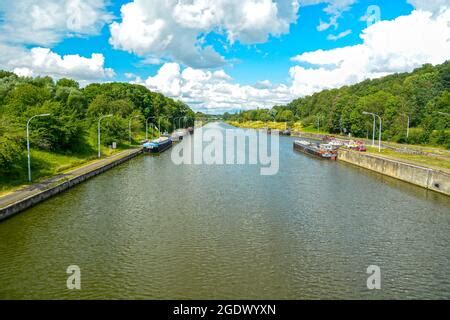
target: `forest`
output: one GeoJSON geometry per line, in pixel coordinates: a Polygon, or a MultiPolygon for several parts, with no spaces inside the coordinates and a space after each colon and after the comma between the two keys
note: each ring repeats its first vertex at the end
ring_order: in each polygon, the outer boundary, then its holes
{"type": "Polygon", "coordinates": [[[378,114],[382,119],[382,139],[400,143],[437,145],[450,147],[450,61],[443,64],[435,66],[428,64],[416,69],[410,73],[399,73],[376,79],[364,81],[354,85],[322,91],[309,96],[299,98],[283,106],[276,106],[271,109],[262,109],[245,111],[235,114],[225,114],[224,119],[232,121],[279,121],[291,123],[300,121],[304,128],[320,128],[321,131],[334,134],[350,134],[356,137],[372,137],[373,116],[363,114],[364,111],[378,114]],[[410,130],[408,130],[408,117],[410,130]]]}
{"type": "MultiPolygon", "coordinates": [[[[106,151],[113,141],[123,147],[129,146],[129,129],[131,124],[133,144],[139,143],[145,136],[146,119],[155,134],[154,126],[160,126],[161,131],[170,130],[179,125],[192,125],[196,114],[185,104],[166,97],[161,94],[152,92],[143,86],[124,83],[92,83],[83,88],[74,80],[63,78],[56,81],[49,77],[38,77],[34,78],[20,77],[10,72],[0,70],[0,182],[14,179],[20,181],[24,178],[26,162],[26,123],[33,115],[48,114],[50,116],[34,118],[30,123],[30,145],[36,155],[46,155],[36,160],[34,165],[43,169],[53,164],[44,162],[53,156],[76,157],[83,159],[95,158],[97,150],[97,128],[100,115],[113,115],[101,121],[101,142],[106,151]]],[[[63,163],[65,158],[61,158],[63,163]]],[[[51,170],[46,171],[51,174],[51,170]]]]}

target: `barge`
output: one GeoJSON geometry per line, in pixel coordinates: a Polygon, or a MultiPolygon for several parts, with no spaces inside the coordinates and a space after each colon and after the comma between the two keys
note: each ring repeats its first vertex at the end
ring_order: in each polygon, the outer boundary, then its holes
{"type": "Polygon", "coordinates": [[[302,140],[296,140],[293,144],[294,150],[302,152],[318,157],[322,159],[331,160],[337,160],[337,152],[336,148],[332,145],[328,144],[315,144],[308,141],[302,140]]]}
{"type": "Polygon", "coordinates": [[[143,150],[144,152],[155,153],[160,153],[166,150],[172,146],[172,141],[169,137],[165,137],[163,136],[151,141],[143,144],[143,150]]]}

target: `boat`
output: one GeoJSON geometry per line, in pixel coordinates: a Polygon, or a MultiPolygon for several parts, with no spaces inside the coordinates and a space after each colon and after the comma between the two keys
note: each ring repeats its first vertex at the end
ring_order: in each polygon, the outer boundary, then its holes
{"type": "Polygon", "coordinates": [[[367,151],[365,145],[363,141],[357,141],[351,140],[350,142],[345,145],[349,148],[349,149],[361,152],[363,152],[367,151]]]}
{"type": "Polygon", "coordinates": [[[192,134],[194,132],[194,128],[192,127],[188,127],[187,130],[189,134],[192,134]]]}
{"type": "Polygon", "coordinates": [[[178,142],[182,140],[183,138],[184,137],[177,132],[173,132],[170,137],[173,142],[178,142]]]}
{"type": "Polygon", "coordinates": [[[172,142],[171,138],[161,136],[159,138],[143,144],[143,148],[144,152],[155,153],[160,153],[166,150],[172,146],[172,142]]]}
{"type": "Polygon", "coordinates": [[[320,144],[312,143],[308,141],[304,140],[296,140],[293,144],[294,150],[299,151],[318,157],[322,159],[331,160],[337,160],[337,152],[336,148],[332,145],[328,144],[320,144]]]}
{"type": "Polygon", "coordinates": [[[288,129],[286,129],[282,131],[281,134],[282,135],[290,136],[291,135],[291,131],[288,129]]]}

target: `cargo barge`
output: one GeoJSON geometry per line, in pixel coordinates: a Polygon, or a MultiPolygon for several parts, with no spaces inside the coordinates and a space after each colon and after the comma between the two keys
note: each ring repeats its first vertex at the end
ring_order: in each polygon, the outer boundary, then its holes
{"type": "Polygon", "coordinates": [[[337,160],[337,149],[333,145],[327,144],[315,144],[308,141],[302,140],[296,140],[293,144],[294,150],[302,152],[318,157],[322,159],[331,160],[337,160]]]}
{"type": "Polygon", "coordinates": [[[172,141],[169,137],[165,137],[163,136],[151,141],[143,144],[143,150],[144,152],[155,153],[159,153],[163,152],[172,146],[172,141]]]}

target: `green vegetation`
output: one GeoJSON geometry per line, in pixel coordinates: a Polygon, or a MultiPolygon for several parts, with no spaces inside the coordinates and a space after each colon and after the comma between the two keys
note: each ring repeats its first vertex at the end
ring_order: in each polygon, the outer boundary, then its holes
{"type": "Polygon", "coordinates": [[[433,168],[441,169],[450,170],[450,160],[443,157],[430,156],[426,155],[416,154],[403,153],[392,150],[387,148],[383,148],[380,154],[377,147],[366,146],[367,148],[367,152],[372,154],[376,156],[381,156],[396,159],[402,161],[433,168]]]}
{"type": "Polygon", "coordinates": [[[326,133],[341,134],[351,134],[356,137],[371,137],[373,120],[372,116],[362,114],[365,111],[379,114],[383,120],[382,140],[401,143],[439,145],[450,149],[450,117],[440,113],[450,113],[450,61],[438,66],[426,65],[409,73],[396,74],[373,80],[367,80],[351,86],[345,86],[339,89],[326,90],[309,96],[297,99],[284,106],[276,106],[271,109],[262,109],[246,111],[233,115],[226,113],[224,119],[230,121],[242,122],[249,121],[269,121],[288,122],[290,127],[297,121],[301,121],[304,130],[313,132],[319,128],[326,133]],[[410,128],[409,137],[406,136],[408,116],[410,116],[410,128]]]}
{"type": "Polygon", "coordinates": [[[149,118],[149,136],[154,136],[157,131],[153,126],[160,126],[161,131],[171,131],[179,123],[192,126],[196,114],[185,104],[179,101],[175,101],[160,94],[152,92],[140,85],[120,83],[91,84],[82,89],[76,81],[69,79],[61,79],[55,82],[51,77],[26,78],[18,76],[10,72],[0,71],[0,192],[25,183],[27,177],[26,144],[26,122],[33,115],[49,113],[48,117],[34,118],[30,123],[30,141],[32,157],[33,177],[36,179],[51,176],[94,159],[97,154],[97,125],[100,116],[110,114],[114,116],[102,120],[102,154],[108,154],[115,152],[107,147],[116,141],[119,150],[129,147],[129,125],[131,119],[132,144],[136,144],[145,137],[145,122],[149,118]]]}

